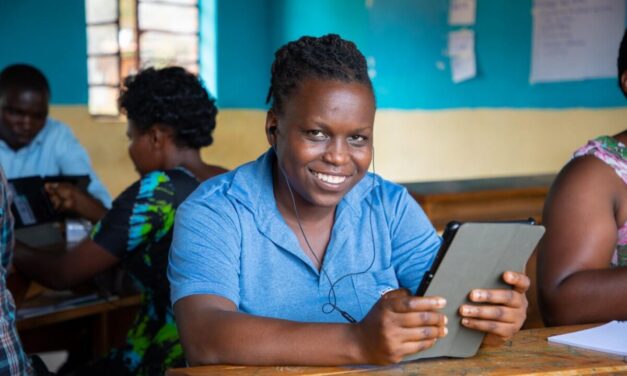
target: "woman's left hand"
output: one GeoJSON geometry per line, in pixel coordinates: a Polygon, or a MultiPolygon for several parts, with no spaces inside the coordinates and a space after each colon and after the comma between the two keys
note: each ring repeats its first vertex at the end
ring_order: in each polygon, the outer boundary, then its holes
{"type": "Polygon", "coordinates": [[[465,304],[460,307],[459,312],[462,317],[461,323],[466,327],[488,333],[484,340],[484,344],[497,344],[509,339],[520,330],[526,318],[526,313],[528,302],[525,294],[530,285],[530,280],[525,274],[509,271],[503,273],[503,280],[514,288],[510,289],[475,289],[470,292],[469,296],[470,302],[481,303],[481,305],[465,304]]]}

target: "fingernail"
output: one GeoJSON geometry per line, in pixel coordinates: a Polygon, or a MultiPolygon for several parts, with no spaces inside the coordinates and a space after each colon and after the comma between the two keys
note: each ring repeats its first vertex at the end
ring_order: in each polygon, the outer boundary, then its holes
{"type": "Polygon", "coordinates": [[[446,300],[443,298],[438,298],[436,303],[437,307],[441,308],[445,306],[446,304],[446,300]]]}
{"type": "Polygon", "coordinates": [[[462,312],[465,316],[466,315],[470,314],[470,308],[465,306],[463,307],[462,308],[462,312]]]}
{"type": "Polygon", "coordinates": [[[465,318],[461,320],[461,322],[463,325],[467,325],[469,324],[469,320],[465,318]]]}
{"type": "Polygon", "coordinates": [[[443,336],[446,336],[448,333],[448,328],[444,327],[443,334],[443,336]]]}
{"type": "Polygon", "coordinates": [[[479,300],[483,300],[485,297],[485,295],[483,291],[482,291],[477,290],[473,291],[473,298],[479,300]]]}
{"type": "Polygon", "coordinates": [[[444,325],[448,324],[448,320],[447,316],[444,316],[444,325]]]}

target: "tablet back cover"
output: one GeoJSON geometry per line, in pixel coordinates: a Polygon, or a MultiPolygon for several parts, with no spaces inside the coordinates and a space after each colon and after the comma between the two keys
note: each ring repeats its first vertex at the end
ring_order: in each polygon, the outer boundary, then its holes
{"type": "Polygon", "coordinates": [[[434,346],[426,350],[407,357],[403,360],[411,360],[438,357],[469,357],[475,355],[484,337],[484,333],[461,326],[461,317],[458,313],[459,307],[465,303],[469,303],[468,294],[474,288],[494,289],[511,287],[502,281],[503,271],[522,271],[527,261],[544,232],[544,227],[534,225],[515,223],[464,223],[458,230],[445,256],[427,290],[424,296],[443,296],[447,301],[447,305],[442,311],[448,318],[448,335],[438,340],[434,346]]]}

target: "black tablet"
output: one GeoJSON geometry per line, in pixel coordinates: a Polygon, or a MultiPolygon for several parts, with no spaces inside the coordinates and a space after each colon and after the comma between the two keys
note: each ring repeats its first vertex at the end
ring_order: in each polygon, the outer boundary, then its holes
{"type": "MultiPolygon", "coordinates": [[[[462,222],[454,221],[450,221],[445,228],[442,237],[443,241],[434,260],[430,269],[424,274],[420,284],[417,289],[415,295],[419,296],[423,296],[434,277],[436,272],[452,242],[462,222]]],[[[532,218],[521,220],[517,220],[493,222],[484,222],[487,223],[519,223],[531,225],[535,225],[535,220],[532,218]]]]}
{"type": "Polygon", "coordinates": [[[531,220],[510,222],[450,223],[444,235],[444,240],[430,270],[426,272],[417,292],[423,296],[440,296],[446,299],[447,305],[439,311],[448,317],[448,335],[438,340],[434,346],[428,349],[406,357],[405,360],[439,357],[467,357],[475,355],[486,333],[467,328],[461,325],[460,306],[469,302],[468,295],[472,289],[507,289],[512,288],[502,280],[503,273],[508,270],[521,272],[544,231],[542,226],[533,225],[531,220]]]}

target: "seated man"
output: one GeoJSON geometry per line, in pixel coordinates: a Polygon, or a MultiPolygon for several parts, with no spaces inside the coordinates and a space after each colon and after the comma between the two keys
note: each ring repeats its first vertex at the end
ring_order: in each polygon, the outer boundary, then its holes
{"type": "MultiPolygon", "coordinates": [[[[37,175],[43,176],[56,175],[88,175],[92,179],[87,190],[95,200],[88,200],[82,206],[90,208],[87,219],[97,221],[111,205],[111,199],[106,189],[94,173],[87,153],[67,126],[48,117],[48,106],[50,91],[46,77],[37,69],[29,65],[17,64],[6,67],[0,74],[0,162],[8,179],[37,175]]],[[[54,186],[47,190],[54,196],[54,186]]]]}

